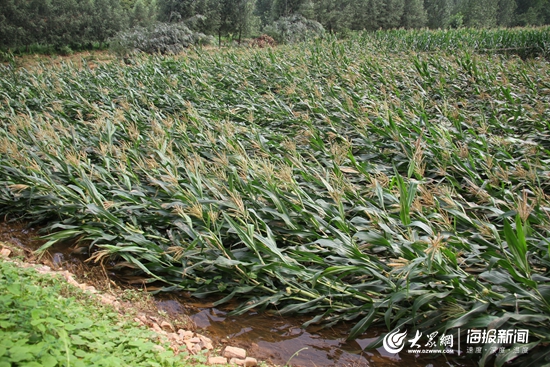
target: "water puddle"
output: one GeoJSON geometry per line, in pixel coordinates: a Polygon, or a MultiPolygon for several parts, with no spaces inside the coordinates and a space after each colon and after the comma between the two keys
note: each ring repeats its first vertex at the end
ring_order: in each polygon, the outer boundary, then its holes
{"type": "Polygon", "coordinates": [[[466,360],[449,360],[444,357],[439,357],[435,359],[415,357],[414,355],[391,355],[382,348],[368,351],[364,349],[382,333],[387,332],[382,329],[371,329],[366,337],[346,343],[346,336],[353,325],[342,325],[326,329],[315,326],[305,330],[300,327],[308,318],[280,316],[268,313],[250,313],[240,316],[228,316],[228,310],[195,304],[186,300],[182,303],[177,300],[171,300],[158,300],[157,306],[167,312],[187,312],[192,314],[191,318],[202,332],[224,343],[245,348],[255,357],[280,365],[288,364],[297,367],[340,366],[357,366],[395,367],[405,365],[412,367],[455,366],[459,367],[473,366],[474,362],[466,360]]]}

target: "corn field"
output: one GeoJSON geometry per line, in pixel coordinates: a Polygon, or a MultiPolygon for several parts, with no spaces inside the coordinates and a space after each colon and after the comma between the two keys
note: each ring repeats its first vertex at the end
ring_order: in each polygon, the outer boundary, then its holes
{"type": "MultiPolygon", "coordinates": [[[[402,33],[396,33],[358,34],[340,42],[329,37],[306,44],[265,49],[197,50],[176,57],[144,56],[128,66],[117,61],[91,68],[86,65],[37,66],[27,70],[4,66],[0,71],[0,213],[7,218],[25,218],[45,228],[46,248],[58,242],[87,246],[92,260],[115,266],[164,284],[162,291],[189,290],[197,297],[216,296],[218,305],[234,298],[241,302],[235,315],[253,309],[312,315],[308,324],[354,321],[348,338],[356,338],[372,325],[445,332],[462,328],[520,328],[530,330],[529,353],[515,360],[550,363],[550,328],[550,63],[542,57],[531,58],[480,52],[470,46],[424,50],[404,42],[402,33]]],[[[480,32],[464,34],[466,45],[475,44],[480,32]]],[[[498,366],[517,356],[503,353],[495,358],[498,366]]],[[[427,44],[426,33],[417,35],[417,44],[427,44]]],[[[481,363],[494,353],[485,348],[481,363]]]]}
{"type": "Polygon", "coordinates": [[[367,35],[379,47],[401,49],[405,48],[417,51],[434,51],[444,50],[448,52],[455,50],[468,50],[480,53],[515,55],[525,58],[540,57],[550,59],[550,27],[540,27],[530,28],[526,27],[511,30],[506,28],[494,29],[469,29],[447,30],[406,30],[402,29],[376,32],[367,35]]]}

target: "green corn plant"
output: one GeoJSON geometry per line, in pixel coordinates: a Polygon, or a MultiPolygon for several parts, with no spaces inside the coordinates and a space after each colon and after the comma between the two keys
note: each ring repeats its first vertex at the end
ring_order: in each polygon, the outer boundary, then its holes
{"type": "MultiPolygon", "coordinates": [[[[547,179],[550,157],[548,146],[548,63],[542,58],[522,59],[547,55],[548,27],[505,30],[395,30],[359,33],[337,42],[331,37],[304,44],[264,50],[191,51],[181,56],[140,56],[131,67],[114,61],[92,69],[66,63],[58,66],[37,65],[27,70],[0,68],[0,214],[7,219],[23,218],[42,226],[46,249],[54,244],[76,242],[90,249],[91,260],[130,265],[134,274],[164,283],[163,291],[186,289],[198,297],[218,296],[218,305],[235,298],[242,302],[233,312],[243,313],[254,308],[312,315],[307,324],[353,321],[348,338],[356,338],[373,325],[404,328],[412,326],[439,332],[492,325],[530,329],[534,361],[548,357],[548,353],[536,347],[550,341],[543,329],[549,318],[549,204],[547,179]],[[525,203],[519,219],[511,220],[519,211],[512,203],[525,203]],[[444,306],[436,309],[430,305],[434,299],[444,306]]],[[[496,356],[497,363],[508,363],[514,356],[496,356]]],[[[486,363],[492,357],[488,352],[480,357],[486,363]]]]}

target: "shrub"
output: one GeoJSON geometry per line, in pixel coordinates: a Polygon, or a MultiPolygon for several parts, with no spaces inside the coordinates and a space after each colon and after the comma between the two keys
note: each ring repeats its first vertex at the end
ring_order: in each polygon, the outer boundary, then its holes
{"type": "Polygon", "coordinates": [[[293,15],[281,18],[265,28],[265,33],[273,38],[280,43],[295,43],[318,37],[323,35],[325,31],[322,25],[318,22],[307,19],[300,15],[293,15]]]}
{"type": "Polygon", "coordinates": [[[122,32],[118,34],[110,40],[110,47],[111,51],[118,55],[123,57],[140,52],[151,54],[176,54],[181,52],[192,45],[203,44],[208,44],[212,42],[212,37],[196,32],[191,31],[188,27],[180,23],[173,24],[161,23],[157,23],[148,28],[136,27],[126,32],[122,32]]]}

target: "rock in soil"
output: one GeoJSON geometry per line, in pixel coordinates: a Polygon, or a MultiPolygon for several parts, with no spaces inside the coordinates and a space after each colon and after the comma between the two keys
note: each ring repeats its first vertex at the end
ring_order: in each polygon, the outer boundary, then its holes
{"type": "Polygon", "coordinates": [[[227,358],[245,359],[246,357],[246,350],[240,348],[229,346],[227,346],[224,351],[223,356],[227,358]]]}
{"type": "Polygon", "coordinates": [[[233,364],[235,364],[239,366],[252,367],[258,366],[257,365],[257,361],[255,358],[249,357],[247,357],[244,359],[231,358],[230,362],[228,363],[233,364]]]}
{"type": "Polygon", "coordinates": [[[193,337],[194,333],[191,331],[180,329],[179,328],[178,333],[184,340],[189,339],[191,339],[193,337]]]}
{"type": "Polygon", "coordinates": [[[244,361],[244,366],[247,367],[252,367],[257,366],[258,363],[256,359],[251,357],[246,357],[244,361]]]}
{"type": "Polygon", "coordinates": [[[208,360],[208,364],[212,365],[221,364],[227,364],[227,358],[223,357],[209,357],[208,360]]]}
{"type": "Polygon", "coordinates": [[[166,321],[162,321],[160,325],[160,327],[164,330],[168,332],[174,332],[174,327],[170,323],[166,321]]]}

